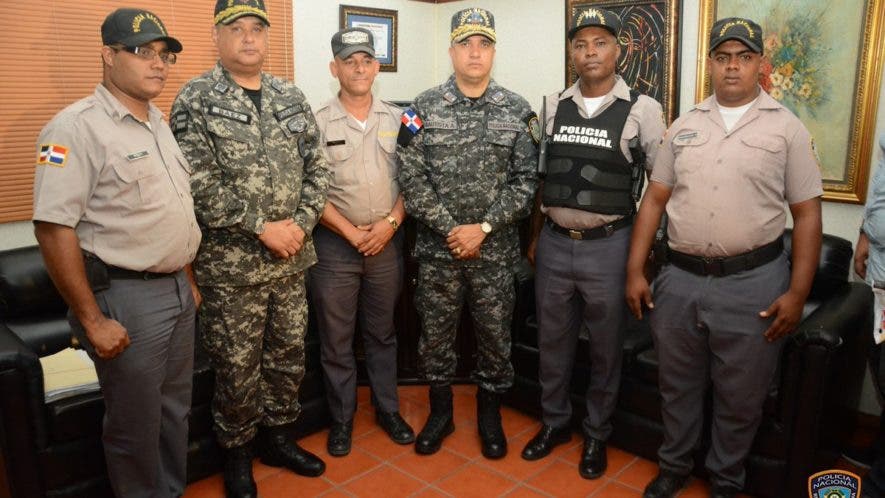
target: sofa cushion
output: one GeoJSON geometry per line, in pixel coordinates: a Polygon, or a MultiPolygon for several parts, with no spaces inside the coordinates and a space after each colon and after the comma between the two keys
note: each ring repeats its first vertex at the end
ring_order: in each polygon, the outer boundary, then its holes
{"type": "Polygon", "coordinates": [[[65,315],[66,305],[52,283],[46,270],[40,253],[36,245],[3,251],[0,260],[0,317],[5,321],[15,318],[33,316],[54,316],[65,315]]]}

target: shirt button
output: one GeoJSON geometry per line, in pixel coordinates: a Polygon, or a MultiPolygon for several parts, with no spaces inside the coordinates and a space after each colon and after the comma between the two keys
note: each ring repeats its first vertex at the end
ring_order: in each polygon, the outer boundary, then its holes
{"type": "Polygon", "coordinates": [[[718,189],[718,186],[715,186],[714,184],[713,189],[715,191],[719,190],[718,189]]]}
{"type": "Polygon", "coordinates": [[[722,164],[722,160],[721,158],[717,160],[717,164],[722,164]]]}

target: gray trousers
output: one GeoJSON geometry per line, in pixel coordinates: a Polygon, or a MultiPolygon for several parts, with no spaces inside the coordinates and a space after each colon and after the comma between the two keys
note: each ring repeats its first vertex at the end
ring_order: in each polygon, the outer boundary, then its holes
{"type": "Polygon", "coordinates": [[[648,314],[659,362],[659,381],[662,398],[662,417],[664,425],[664,440],[658,454],[661,468],[687,475],[693,467],[693,455],[701,436],[705,393],[712,383],[712,406],[711,447],[705,461],[713,482],[743,487],[745,479],[744,461],[749,452],[762,416],[762,407],[777,367],[784,339],[769,344],[762,335],[774,318],[763,319],[757,315],[788,289],[790,274],[787,256],[783,253],[778,259],[755,269],[726,277],[699,276],[670,265],[664,267],[655,282],[653,297],[655,308],[648,314]]]}
{"type": "Polygon", "coordinates": [[[540,357],[539,378],[542,390],[542,421],[555,428],[569,425],[572,411],[569,395],[569,388],[575,357],[577,340],[582,329],[588,332],[591,374],[585,396],[587,415],[582,424],[584,433],[596,439],[607,440],[612,430],[610,418],[615,408],[619,389],[626,307],[624,296],[626,264],[631,228],[620,229],[609,237],[592,240],[575,240],[554,231],[545,223],[537,246],[535,287],[538,324],[538,341],[540,357]]]}
{"type": "Polygon", "coordinates": [[[344,239],[323,226],[318,226],[314,231],[314,241],[319,261],[309,271],[309,286],[311,301],[316,312],[321,346],[321,361],[325,375],[326,396],[334,422],[345,423],[353,419],[356,408],[356,361],[353,349],[355,326],[358,318],[364,343],[365,363],[377,409],[386,412],[398,412],[397,377],[397,346],[394,322],[394,309],[399,297],[403,282],[402,232],[398,232],[381,253],[368,257],[363,256],[344,239]]]}
{"type": "Polygon", "coordinates": [[[94,362],[105,403],[102,438],[110,482],[115,495],[120,498],[161,498],[182,496],[186,481],[188,420],[191,398],[195,317],[194,303],[189,283],[182,271],[173,277],[152,280],[112,279],[110,288],[95,294],[99,307],[106,316],[118,321],[127,329],[132,344],[112,360],[102,360],[95,353],[81,325],[72,316],[70,321],[75,334],[94,362]]]}

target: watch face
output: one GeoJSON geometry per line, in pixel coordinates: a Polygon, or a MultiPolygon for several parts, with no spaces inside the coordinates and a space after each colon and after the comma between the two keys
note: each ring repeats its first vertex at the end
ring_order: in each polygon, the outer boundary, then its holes
{"type": "Polygon", "coordinates": [[[484,233],[488,234],[491,233],[492,229],[491,225],[487,222],[482,222],[481,225],[481,229],[484,233]]]}

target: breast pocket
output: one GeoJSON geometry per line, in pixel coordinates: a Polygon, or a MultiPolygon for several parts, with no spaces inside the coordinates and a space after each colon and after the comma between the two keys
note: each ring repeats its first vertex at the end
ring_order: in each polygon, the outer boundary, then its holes
{"type": "Polygon", "coordinates": [[[741,143],[746,153],[741,162],[746,168],[748,174],[752,178],[768,180],[783,178],[786,161],[786,143],[781,138],[767,135],[749,135],[741,138],[741,143]]]}
{"type": "Polygon", "coordinates": [[[131,207],[143,207],[153,205],[159,205],[164,202],[162,184],[164,177],[159,174],[163,171],[153,162],[150,155],[131,161],[122,159],[113,165],[114,171],[119,180],[120,189],[118,195],[122,202],[131,207]]]}
{"type": "Polygon", "coordinates": [[[388,169],[388,174],[391,179],[396,179],[398,170],[396,158],[396,148],[397,144],[395,135],[387,136],[382,136],[379,134],[378,139],[379,147],[382,152],[382,155],[387,159],[388,169]]]}
{"type": "Polygon", "coordinates": [[[250,125],[219,117],[208,117],[207,122],[207,129],[211,135],[218,155],[219,162],[228,165],[236,165],[242,163],[252,156],[254,148],[258,145],[259,138],[255,130],[250,125]]]}
{"type": "Polygon", "coordinates": [[[459,161],[459,157],[467,147],[469,147],[474,140],[472,136],[467,135],[461,136],[454,129],[430,128],[425,128],[423,138],[427,157],[433,169],[443,172],[457,172],[459,161]]]}
{"type": "Polygon", "coordinates": [[[497,172],[502,173],[506,170],[517,136],[517,132],[506,130],[488,130],[486,134],[485,141],[490,152],[490,156],[494,158],[497,172]]]}
{"type": "Polygon", "coordinates": [[[708,157],[709,151],[706,146],[709,141],[709,132],[700,130],[685,130],[676,133],[672,143],[674,154],[674,169],[677,175],[694,173],[713,158],[708,157]]]}

